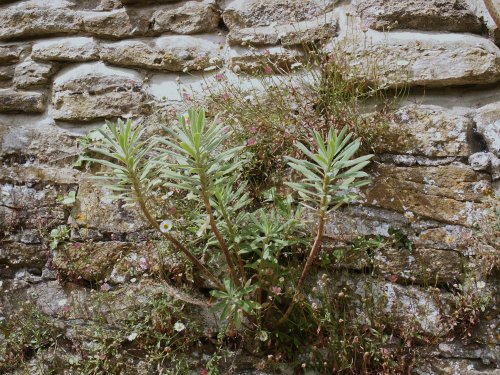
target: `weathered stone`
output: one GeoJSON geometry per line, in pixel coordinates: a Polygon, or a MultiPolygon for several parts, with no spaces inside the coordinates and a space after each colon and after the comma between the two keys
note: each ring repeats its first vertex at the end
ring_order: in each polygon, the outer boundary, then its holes
{"type": "Polygon", "coordinates": [[[387,129],[383,129],[384,138],[375,144],[376,153],[386,153],[412,155],[423,155],[430,157],[467,156],[471,153],[468,142],[473,130],[473,121],[469,118],[456,113],[457,112],[440,107],[429,105],[411,105],[402,108],[396,112],[394,120],[388,123],[387,129]]]}
{"type": "Polygon", "coordinates": [[[368,31],[366,35],[367,39],[362,35],[358,41],[349,39],[348,47],[339,46],[344,59],[351,67],[350,72],[351,77],[390,87],[400,87],[405,85],[416,86],[439,87],[458,85],[479,84],[492,84],[500,81],[500,50],[490,41],[480,37],[471,35],[410,33],[400,32],[392,32],[386,35],[380,32],[368,31]]]}
{"type": "Polygon", "coordinates": [[[230,51],[231,56],[229,59],[230,67],[234,69],[237,65],[243,72],[252,73],[277,74],[290,71],[292,64],[301,64],[300,61],[304,61],[305,57],[300,51],[292,49],[286,49],[279,47],[270,47],[269,49],[253,50],[244,49],[239,47],[233,47],[230,51]]]}
{"type": "MultiPolygon", "coordinates": [[[[6,118],[0,118],[0,155],[6,164],[9,160],[19,161],[22,165],[25,161],[41,163],[46,163],[50,162],[50,167],[66,166],[73,161],[75,156],[78,152],[76,136],[68,131],[58,127],[52,119],[41,119],[39,122],[31,118],[29,124],[23,119],[12,119],[11,116],[3,116],[6,118]]],[[[68,182],[74,178],[74,170],[65,170],[68,182]]],[[[53,171],[49,171],[44,175],[53,175],[53,171]]],[[[53,170],[61,170],[58,168],[53,168],[53,170]]],[[[24,174],[22,178],[27,177],[24,174]]]]}
{"type": "Polygon", "coordinates": [[[73,38],[67,38],[55,41],[51,40],[37,43],[32,46],[32,58],[36,60],[49,61],[72,62],[94,61],[99,59],[99,50],[98,45],[93,38],[81,37],[77,37],[73,38]]]}
{"type": "Polygon", "coordinates": [[[51,113],[56,120],[77,121],[88,121],[98,119],[123,116],[127,114],[138,115],[144,113],[146,96],[142,82],[136,75],[101,67],[100,65],[88,65],[81,69],[77,68],[56,79],[53,88],[52,103],[53,107],[51,113]],[[94,72],[91,71],[94,66],[94,72]]]}
{"type": "Polygon", "coordinates": [[[142,5],[154,3],[156,4],[169,3],[173,3],[179,1],[177,0],[120,0],[121,2],[122,3],[126,5],[142,5]]]}
{"type": "Polygon", "coordinates": [[[472,229],[460,226],[447,225],[436,228],[425,229],[416,235],[411,237],[412,240],[415,246],[439,249],[455,250],[464,251],[472,242],[474,235],[474,233],[472,229]]]}
{"type": "Polygon", "coordinates": [[[35,184],[41,182],[59,184],[57,185],[76,184],[78,181],[78,177],[80,172],[74,169],[70,168],[53,167],[45,165],[31,165],[18,165],[6,167],[4,166],[0,167],[0,171],[2,172],[2,180],[17,183],[28,183],[35,184]]]}
{"type": "Polygon", "coordinates": [[[66,194],[66,189],[43,188],[39,190],[25,186],[20,186],[8,183],[0,185],[0,216],[3,222],[0,230],[4,235],[13,233],[20,225],[24,229],[38,228],[42,227],[47,228],[63,224],[66,217],[64,209],[56,204],[58,196],[66,194]]]}
{"type": "Polygon", "coordinates": [[[440,31],[467,32],[480,33],[482,28],[482,23],[473,11],[470,9],[465,0],[415,0],[411,1],[389,0],[363,0],[356,3],[358,13],[361,17],[361,21],[364,26],[379,30],[410,29],[440,31]]]}
{"type": "Polygon", "coordinates": [[[64,309],[68,304],[68,293],[59,282],[55,281],[48,281],[50,282],[38,284],[29,289],[28,294],[40,309],[46,314],[52,316],[59,316],[64,314],[64,309]]]}
{"type": "Polygon", "coordinates": [[[217,30],[220,20],[220,12],[215,1],[211,0],[205,0],[201,2],[195,1],[185,2],[178,6],[162,8],[154,12],[151,19],[154,24],[153,31],[163,33],[166,32],[172,32],[180,34],[189,34],[213,32],[217,30]]]}
{"type": "Polygon", "coordinates": [[[404,249],[385,248],[376,252],[374,256],[373,263],[376,271],[394,281],[426,285],[434,285],[453,282],[457,282],[463,279],[462,259],[459,253],[451,250],[421,249],[408,250],[404,249]]]}
{"type": "Polygon", "coordinates": [[[0,13],[0,40],[5,40],[37,36],[63,34],[74,34],[81,30],[83,22],[80,16],[73,11],[55,6],[51,7],[51,2],[47,2],[43,7],[39,2],[25,1],[2,9],[0,13]]]}
{"type": "Polygon", "coordinates": [[[484,171],[488,170],[491,164],[491,160],[492,154],[487,152],[478,152],[471,155],[470,156],[468,160],[470,167],[476,171],[484,171]]]}
{"type": "MultiPolygon", "coordinates": [[[[485,106],[478,109],[474,118],[477,128],[477,132],[482,135],[486,143],[487,151],[494,153],[497,157],[500,156],[500,102],[496,102],[485,106]]],[[[476,150],[480,152],[485,150],[476,150]]]]}
{"type": "Polygon", "coordinates": [[[9,65],[11,66],[0,66],[0,81],[3,81],[10,80],[14,77],[15,67],[14,65],[9,65]]]}
{"type": "Polygon", "coordinates": [[[38,92],[28,92],[9,89],[0,89],[0,112],[17,112],[40,113],[45,111],[46,107],[45,94],[38,92]]]}
{"type": "Polygon", "coordinates": [[[490,13],[487,9],[485,5],[484,1],[466,0],[468,4],[469,8],[474,10],[478,17],[482,18],[485,25],[488,30],[488,33],[491,39],[498,45],[500,45],[500,27],[497,26],[490,13]]]}
{"type": "Polygon", "coordinates": [[[317,17],[324,16],[324,13],[333,9],[334,1],[330,0],[325,1],[319,0],[279,0],[271,2],[256,0],[235,0],[223,12],[224,22],[230,31],[237,28],[243,28],[263,26],[268,26],[272,24],[290,24],[313,19],[317,17]]]}
{"type": "Polygon", "coordinates": [[[0,63],[4,64],[5,63],[13,63],[18,61],[23,48],[18,45],[0,45],[0,63]]]}
{"type": "Polygon", "coordinates": [[[49,253],[48,249],[46,246],[38,244],[25,244],[17,242],[12,242],[2,241],[0,244],[0,264],[7,265],[10,272],[14,272],[19,269],[24,267],[35,268],[41,271],[48,259],[49,253]]]}
{"type": "Polygon", "coordinates": [[[134,67],[172,71],[181,71],[185,69],[192,70],[200,70],[208,67],[220,63],[219,50],[219,46],[209,40],[198,37],[184,36],[165,36],[157,39],[150,43],[143,41],[125,41],[112,44],[107,44],[102,46],[101,58],[105,61],[112,64],[129,67],[134,67]]]}
{"type": "Polygon", "coordinates": [[[479,218],[482,209],[481,200],[492,192],[491,182],[488,176],[476,172],[466,165],[457,163],[448,166],[432,167],[422,167],[414,168],[379,165],[373,169],[373,182],[364,191],[369,205],[397,211],[413,217],[415,215],[425,218],[448,223],[470,226],[479,218]]]}
{"type": "Polygon", "coordinates": [[[334,17],[333,13],[328,13],[323,16],[315,20],[303,21],[292,24],[288,24],[240,28],[231,29],[228,35],[228,42],[232,45],[242,45],[246,44],[257,45],[275,45],[279,44],[287,46],[300,46],[304,44],[323,42],[327,41],[336,35],[337,29],[337,22],[334,17]]]}
{"type": "Polygon", "coordinates": [[[46,85],[49,81],[50,77],[56,72],[57,68],[52,64],[43,63],[39,63],[29,59],[20,64],[16,66],[15,70],[14,83],[17,88],[28,88],[46,85]]]}
{"type": "Polygon", "coordinates": [[[117,233],[121,234],[135,232],[150,228],[142,219],[141,213],[136,207],[124,206],[124,202],[114,201],[108,198],[112,193],[101,187],[89,180],[84,180],[80,185],[77,197],[77,203],[74,207],[72,214],[76,221],[76,224],[83,228],[92,228],[104,233],[117,233]]]}
{"type": "MultiPolygon", "coordinates": [[[[75,280],[81,279],[93,282],[101,282],[110,277],[114,266],[120,260],[129,256],[131,252],[136,251],[145,246],[145,244],[137,244],[113,241],[108,242],[84,243],[79,242],[68,244],[57,250],[54,255],[53,263],[56,268],[68,278],[75,280]]],[[[133,274],[132,269],[130,269],[128,274],[133,274]]],[[[143,268],[141,274],[145,272],[143,268]]]]}
{"type": "Polygon", "coordinates": [[[134,16],[134,12],[129,11],[124,8],[106,12],[82,12],[83,24],[83,32],[103,38],[128,38],[134,36],[138,36],[145,35],[149,27],[149,22],[147,18],[139,17],[134,16]]]}
{"type": "Polygon", "coordinates": [[[500,369],[487,368],[481,363],[477,361],[471,361],[467,359],[455,359],[429,358],[427,361],[422,361],[416,369],[415,367],[415,374],[420,375],[458,375],[456,374],[465,375],[500,375],[500,369]]]}

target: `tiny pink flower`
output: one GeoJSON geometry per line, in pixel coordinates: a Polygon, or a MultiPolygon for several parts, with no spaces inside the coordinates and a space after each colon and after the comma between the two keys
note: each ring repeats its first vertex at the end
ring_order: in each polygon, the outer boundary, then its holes
{"type": "Polygon", "coordinates": [[[265,74],[271,74],[273,73],[273,69],[269,66],[265,66],[263,70],[265,74]]]}
{"type": "Polygon", "coordinates": [[[203,367],[200,371],[200,375],[208,375],[208,370],[204,368],[203,367]]]}
{"type": "Polygon", "coordinates": [[[186,101],[186,102],[191,100],[191,95],[187,94],[188,93],[183,93],[182,96],[183,100],[186,101]]]}
{"type": "Polygon", "coordinates": [[[68,305],[64,305],[63,310],[64,313],[69,313],[71,309],[72,308],[68,305]]]}
{"type": "Polygon", "coordinates": [[[251,127],[249,131],[254,134],[257,133],[257,128],[255,127],[251,127]]]}
{"type": "Polygon", "coordinates": [[[274,286],[276,287],[272,287],[271,290],[274,294],[278,295],[282,293],[282,291],[281,287],[274,286]]]}
{"type": "Polygon", "coordinates": [[[254,140],[253,138],[248,140],[247,141],[247,146],[252,146],[256,144],[255,138],[254,140]]]}
{"type": "Polygon", "coordinates": [[[225,75],[222,73],[218,73],[215,75],[215,79],[218,81],[221,81],[225,79],[225,75]]]}
{"type": "Polygon", "coordinates": [[[224,93],[223,95],[223,99],[227,100],[230,99],[230,94],[228,93],[224,93]]]}
{"type": "Polygon", "coordinates": [[[82,244],[83,243],[77,242],[76,241],[73,245],[74,248],[79,249],[81,248],[82,244]]]}
{"type": "Polygon", "coordinates": [[[103,291],[109,291],[111,288],[109,284],[107,283],[105,283],[101,285],[100,290],[103,291]]]}
{"type": "Polygon", "coordinates": [[[269,49],[265,49],[262,54],[265,56],[270,55],[270,50],[269,49]]]}

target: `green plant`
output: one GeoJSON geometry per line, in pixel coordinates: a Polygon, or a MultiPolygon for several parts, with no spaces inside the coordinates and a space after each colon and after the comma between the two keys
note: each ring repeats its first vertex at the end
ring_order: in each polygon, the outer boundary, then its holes
{"type": "MultiPolygon", "coordinates": [[[[102,141],[90,149],[103,157],[89,159],[109,168],[98,178],[106,180],[108,188],[117,193],[114,198],[137,204],[148,222],[181,253],[189,259],[218,290],[213,295],[221,299],[224,315],[236,326],[240,327],[241,311],[251,315],[262,301],[262,296],[270,294],[274,282],[286,271],[280,264],[284,250],[301,243],[299,227],[301,211],[293,208],[294,201],[290,197],[282,198],[274,191],[269,192],[267,199],[252,201],[240,173],[244,161],[242,156],[245,146],[228,146],[231,131],[216,121],[208,124],[204,111],[191,110],[180,118],[180,125],[164,129],[166,136],[158,136],[148,140],[142,140],[143,131],[140,126],[129,122],[108,123],[101,131],[102,141]],[[163,218],[161,222],[153,216],[156,211],[154,197],[166,189],[183,192],[198,198],[203,204],[201,229],[209,227],[211,235],[207,240],[206,249],[218,248],[229,273],[217,275],[221,270],[211,270],[196,257],[194,252],[180,242],[171,230],[175,225],[172,220],[163,218]],[[269,195],[274,196],[269,203],[269,195]]],[[[288,182],[287,186],[298,193],[298,203],[316,212],[316,236],[287,310],[280,322],[288,318],[319,250],[327,213],[356,198],[353,190],[367,184],[366,173],[361,171],[369,162],[371,154],[354,158],[360,147],[360,140],[353,141],[346,127],[340,133],[332,128],[324,137],[318,132],[312,132],[312,141],[307,147],[299,142],[296,146],[307,160],[288,157],[290,167],[304,176],[301,182],[288,182]]],[[[266,311],[277,311],[268,307],[266,311]]]]}
{"type": "Polygon", "coordinates": [[[55,250],[58,246],[69,238],[69,234],[70,232],[69,228],[65,225],[59,225],[59,226],[51,230],[50,235],[51,239],[52,239],[49,245],[52,250],[55,250]]]}
{"type": "Polygon", "coordinates": [[[218,302],[212,306],[214,310],[222,310],[220,318],[223,320],[229,319],[236,330],[240,329],[242,324],[242,320],[245,313],[249,315],[255,315],[256,311],[261,307],[257,302],[245,299],[245,297],[254,292],[258,285],[249,285],[249,281],[244,287],[238,288],[229,280],[224,280],[225,291],[215,290],[211,291],[211,295],[217,298],[218,302]]]}

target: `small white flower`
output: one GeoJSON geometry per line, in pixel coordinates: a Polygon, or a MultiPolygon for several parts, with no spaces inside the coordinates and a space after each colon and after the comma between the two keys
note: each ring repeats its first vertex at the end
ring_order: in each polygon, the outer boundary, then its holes
{"type": "Polygon", "coordinates": [[[298,62],[297,62],[291,65],[292,70],[293,69],[298,68],[302,66],[302,63],[298,62]]]}
{"type": "Polygon", "coordinates": [[[204,71],[212,71],[217,69],[217,66],[213,65],[211,66],[210,66],[204,69],[204,71]]]}
{"type": "Polygon", "coordinates": [[[171,190],[170,192],[169,192],[161,197],[162,200],[168,200],[171,195],[172,197],[173,193],[171,190]]]}
{"type": "Polygon", "coordinates": [[[139,335],[135,332],[134,332],[130,334],[127,338],[129,341],[134,341],[137,337],[139,335]]]}
{"type": "Polygon", "coordinates": [[[160,223],[160,230],[162,233],[166,233],[170,231],[172,229],[173,225],[172,221],[170,220],[165,220],[160,223]]]}
{"type": "Polygon", "coordinates": [[[187,73],[188,71],[188,67],[185,67],[182,71],[182,72],[187,73]]]}
{"type": "Polygon", "coordinates": [[[485,288],[486,284],[484,281],[478,281],[476,284],[476,285],[478,289],[482,289],[485,288]]]}
{"type": "Polygon", "coordinates": [[[183,323],[178,321],[178,322],[175,323],[173,329],[174,327],[174,330],[178,332],[182,332],[186,327],[183,323]]]}

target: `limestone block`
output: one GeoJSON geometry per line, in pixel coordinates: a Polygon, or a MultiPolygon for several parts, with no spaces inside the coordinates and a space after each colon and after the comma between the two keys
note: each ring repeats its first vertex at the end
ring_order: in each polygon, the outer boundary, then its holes
{"type": "Polygon", "coordinates": [[[17,65],[15,69],[14,83],[17,88],[28,88],[46,85],[57,70],[57,68],[54,64],[36,62],[30,59],[29,59],[17,65]]]}
{"type": "Polygon", "coordinates": [[[396,112],[394,120],[388,123],[386,128],[382,129],[383,137],[375,141],[375,149],[377,153],[384,153],[414,155],[422,155],[430,157],[468,156],[471,152],[468,142],[473,130],[473,120],[455,111],[432,105],[412,105],[401,108],[396,112]]]}
{"type": "Polygon", "coordinates": [[[263,45],[275,45],[279,44],[287,46],[299,46],[313,42],[326,42],[337,34],[337,22],[334,18],[334,14],[331,12],[317,19],[299,22],[292,24],[273,24],[268,26],[264,26],[241,28],[236,28],[230,31],[228,35],[228,42],[232,45],[238,45],[249,44],[258,46],[263,45]]]}
{"type": "Polygon", "coordinates": [[[0,63],[4,64],[7,63],[13,63],[18,61],[23,48],[19,45],[13,44],[9,45],[0,45],[0,63]]]}
{"type": "Polygon", "coordinates": [[[243,72],[252,73],[276,74],[278,73],[291,70],[293,65],[305,60],[304,54],[298,50],[279,47],[272,47],[265,49],[248,49],[236,46],[230,49],[230,54],[229,61],[230,67],[234,69],[237,65],[243,72]]]}
{"type": "Polygon", "coordinates": [[[355,5],[363,25],[370,28],[380,30],[410,29],[436,31],[468,32],[475,33],[481,33],[482,23],[479,18],[475,13],[468,5],[466,0],[414,0],[410,1],[392,0],[358,0],[355,5]]]}
{"type": "Polygon", "coordinates": [[[153,69],[169,71],[181,71],[185,69],[192,70],[200,70],[216,64],[221,61],[219,54],[219,46],[213,42],[202,37],[182,36],[165,36],[152,41],[144,40],[138,41],[132,40],[102,45],[101,59],[111,64],[129,67],[153,69]]]}
{"type": "Polygon", "coordinates": [[[33,92],[19,91],[11,89],[0,89],[0,112],[16,112],[39,113],[44,112],[46,108],[45,95],[39,92],[33,92]]]}
{"type": "Polygon", "coordinates": [[[474,118],[477,128],[477,132],[483,136],[489,151],[496,155],[497,157],[500,156],[500,102],[496,102],[485,106],[478,109],[474,118]]]}
{"type": "Polygon", "coordinates": [[[6,81],[11,80],[14,76],[15,67],[14,65],[11,65],[7,66],[0,66],[0,81],[6,81]]]}
{"type": "Polygon", "coordinates": [[[7,40],[15,38],[37,37],[62,33],[69,34],[74,34],[79,32],[83,25],[83,21],[80,15],[71,10],[60,7],[51,7],[51,2],[47,2],[43,6],[39,2],[29,1],[15,3],[0,10],[0,40],[7,40]]]}
{"type": "Polygon", "coordinates": [[[457,282],[463,279],[462,257],[459,253],[451,250],[444,250],[420,248],[411,250],[403,249],[387,248],[376,252],[374,256],[373,263],[377,273],[387,277],[394,281],[412,283],[424,285],[435,285],[453,282],[457,282]]]}
{"type": "Polygon", "coordinates": [[[171,7],[163,7],[155,11],[152,16],[151,21],[154,25],[153,30],[158,33],[172,32],[182,34],[208,33],[217,31],[220,20],[220,12],[214,0],[206,0],[201,2],[195,1],[184,2],[171,7]]]}
{"type": "Polygon", "coordinates": [[[475,172],[471,167],[459,163],[455,163],[447,166],[431,167],[401,167],[386,165],[378,165],[372,169],[373,181],[364,191],[368,205],[392,210],[413,216],[459,225],[470,226],[481,217],[481,211],[485,207],[479,202],[492,192],[491,180],[488,175],[475,172]]]}
{"type": "Polygon", "coordinates": [[[99,49],[98,45],[93,38],[83,37],[75,37],[73,38],[66,38],[55,40],[51,40],[35,43],[32,48],[32,53],[31,57],[35,60],[48,61],[73,62],[95,61],[99,59],[99,49]]]}
{"type": "Polygon", "coordinates": [[[146,111],[146,94],[144,90],[142,80],[135,74],[105,67],[98,63],[77,67],[57,78],[54,82],[52,100],[52,117],[58,120],[75,121],[85,121],[129,115],[140,115],[146,111]]]}
{"type": "Polygon", "coordinates": [[[90,34],[102,38],[110,38],[114,39],[121,38],[127,38],[135,36],[141,36],[146,34],[149,28],[149,20],[144,17],[140,17],[133,11],[123,8],[107,12],[80,12],[83,22],[82,28],[84,33],[90,34]]]}
{"type": "Polygon", "coordinates": [[[113,194],[104,188],[96,184],[96,181],[84,179],[80,185],[77,197],[77,202],[73,209],[72,216],[76,219],[76,224],[83,228],[95,229],[103,233],[130,233],[148,229],[149,225],[143,221],[140,211],[134,206],[124,206],[124,202],[113,201],[108,197],[113,194]]]}
{"type": "Polygon", "coordinates": [[[35,268],[41,270],[47,261],[49,254],[47,247],[41,244],[26,244],[15,242],[2,241],[0,244],[0,262],[3,265],[8,265],[9,269],[13,272],[18,269],[26,267],[29,268],[35,268]]]}
{"type": "MultiPolygon", "coordinates": [[[[58,127],[53,120],[49,119],[20,118],[16,115],[4,115],[0,120],[0,155],[5,161],[11,157],[16,158],[29,158],[30,162],[45,163],[50,163],[51,167],[62,166],[66,166],[74,160],[74,156],[78,153],[76,136],[69,131],[58,127]]],[[[71,173],[66,176],[68,181],[73,180],[74,174],[71,173]]],[[[55,175],[48,171],[45,175],[55,175]]],[[[54,168],[54,172],[60,170],[60,168],[54,168]]]]}
{"type": "Polygon", "coordinates": [[[390,87],[402,86],[406,84],[412,86],[442,87],[447,86],[475,84],[492,84],[500,81],[500,50],[490,40],[472,35],[411,33],[403,32],[392,32],[386,35],[380,32],[369,31],[358,40],[344,39],[348,46],[338,51],[351,66],[351,77],[365,80],[390,87]]]}
{"type": "Polygon", "coordinates": [[[284,24],[304,21],[313,19],[322,15],[326,12],[332,10],[335,2],[331,0],[277,0],[273,2],[257,0],[235,0],[223,12],[224,22],[229,29],[264,26],[268,26],[273,23],[280,24],[284,24]]]}

